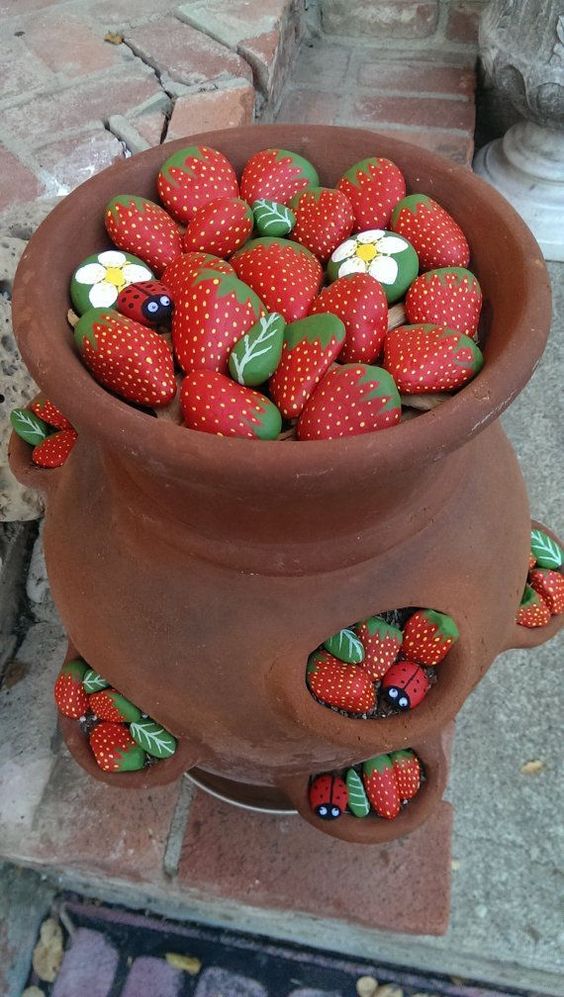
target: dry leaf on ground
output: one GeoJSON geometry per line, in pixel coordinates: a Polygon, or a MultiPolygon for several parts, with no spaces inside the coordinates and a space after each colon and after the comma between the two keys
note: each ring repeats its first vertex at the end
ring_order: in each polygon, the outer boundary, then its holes
{"type": "Polygon", "coordinates": [[[202,968],[201,960],[196,957],[187,956],[176,953],[166,953],[165,958],[168,964],[177,969],[182,970],[190,975],[196,976],[202,968]]]}
{"type": "Polygon", "coordinates": [[[527,775],[535,775],[542,771],[544,768],[545,763],[541,760],[531,760],[523,764],[520,768],[520,773],[527,775]]]}
{"type": "Polygon", "coordinates": [[[57,921],[52,918],[48,918],[42,924],[40,930],[40,938],[33,951],[32,964],[35,972],[41,981],[54,982],[58,973],[63,958],[63,935],[61,927],[57,921]]]}

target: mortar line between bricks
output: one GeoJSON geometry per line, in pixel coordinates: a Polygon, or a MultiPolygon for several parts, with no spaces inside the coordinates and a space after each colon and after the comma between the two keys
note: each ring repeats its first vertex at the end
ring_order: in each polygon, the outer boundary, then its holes
{"type": "Polygon", "coordinates": [[[163,856],[163,870],[166,875],[172,878],[177,875],[183,843],[185,838],[191,805],[194,794],[194,786],[188,779],[182,776],[179,782],[179,791],[171,821],[163,856]]]}
{"type": "Polygon", "coordinates": [[[434,60],[428,57],[430,52],[435,52],[430,47],[429,43],[437,40],[446,42],[449,47],[441,56],[455,66],[460,65],[460,60],[471,55],[473,64],[477,59],[477,47],[475,43],[458,42],[441,38],[437,39],[433,36],[422,38],[386,38],[383,45],[383,39],[370,36],[347,36],[338,32],[334,34],[323,31],[317,40],[320,44],[359,49],[361,51],[377,48],[384,61],[390,61],[397,53],[401,52],[403,58],[414,56],[422,52],[427,53],[427,58],[421,60],[432,66],[434,60]],[[388,55],[391,51],[395,55],[388,55]]]}
{"type": "MultiPolygon", "coordinates": [[[[366,97],[377,99],[385,99],[389,97],[412,99],[419,98],[427,100],[445,100],[458,103],[474,103],[474,97],[461,94],[457,94],[427,91],[387,89],[380,91],[375,95],[374,90],[369,87],[357,85],[351,89],[351,95],[356,99],[366,97]]],[[[303,83],[299,82],[292,85],[291,90],[301,90],[315,92],[320,92],[318,86],[314,83],[303,83]]],[[[331,91],[323,91],[329,95],[331,91]]]]}
{"type": "MultiPolygon", "coordinates": [[[[226,44],[225,40],[215,33],[207,26],[203,26],[197,22],[197,18],[193,17],[188,13],[185,13],[182,9],[178,9],[173,13],[177,20],[193,28],[222,46],[228,51],[235,52],[244,63],[248,65],[252,76],[252,84],[255,90],[256,97],[262,94],[257,70],[249,60],[245,53],[244,46],[241,49],[241,44],[232,45],[226,44]]],[[[246,39],[241,40],[243,43],[246,39]]]]}

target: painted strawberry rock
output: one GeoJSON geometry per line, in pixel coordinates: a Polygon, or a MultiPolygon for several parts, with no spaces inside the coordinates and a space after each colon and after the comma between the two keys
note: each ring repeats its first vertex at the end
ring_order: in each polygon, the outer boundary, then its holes
{"type": "Polygon", "coordinates": [[[220,373],[204,370],[196,370],[188,373],[182,384],[180,401],[184,419],[188,428],[222,436],[235,436],[253,439],[275,439],[281,431],[281,417],[276,407],[263,395],[237,383],[220,373]]]}
{"type": "Polygon", "coordinates": [[[182,252],[206,252],[219,257],[228,257],[243,245],[250,237],[254,224],[253,212],[247,202],[238,197],[218,198],[198,209],[190,221],[182,240],[182,252]]]}
{"type": "Polygon", "coordinates": [[[354,631],[364,647],[364,658],[361,665],[374,682],[380,680],[394,663],[402,646],[403,636],[401,631],[387,622],[379,616],[374,616],[355,625],[354,631]]]}
{"type": "Polygon", "coordinates": [[[389,704],[402,711],[412,709],[421,703],[430,688],[430,682],[421,666],[414,662],[408,660],[397,662],[389,668],[382,680],[381,689],[382,694],[389,704]]]}
{"type": "Polygon", "coordinates": [[[444,208],[426,194],[416,193],[403,198],[395,207],[392,213],[390,226],[393,231],[402,235],[412,244],[418,254],[420,267],[423,271],[447,267],[468,267],[470,252],[467,240],[461,228],[444,208]]]}
{"type": "Polygon", "coordinates": [[[234,270],[230,263],[208,253],[192,252],[182,254],[166,269],[162,276],[162,282],[172,294],[174,300],[179,299],[183,292],[187,291],[194,278],[204,270],[212,270],[218,273],[227,274],[234,274],[234,270]]]}
{"type": "Polygon", "coordinates": [[[457,331],[444,326],[429,324],[403,325],[391,330],[385,338],[383,366],[393,377],[400,392],[404,394],[419,394],[433,392],[453,391],[459,389],[476,375],[483,365],[484,359],[480,349],[472,339],[457,331]]]}
{"type": "Polygon", "coordinates": [[[15,433],[23,440],[31,445],[37,445],[43,442],[47,437],[49,433],[49,427],[45,421],[33,412],[27,409],[16,408],[11,411],[10,416],[10,422],[15,433]]]}
{"type": "Polygon", "coordinates": [[[417,663],[433,668],[443,660],[452,646],[459,638],[459,631],[453,619],[448,615],[429,609],[425,609],[417,611],[408,618],[403,629],[403,645],[402,650],[404,655],[417,663]]]}
{"type": "Polygon", "coordinates": [[[348,628],[344,628],[326,640],[322,645],[328,652],[341,661],[351,664],[358,664],[363,661],[365,654],[364,648],[358,637],[352,629],[348,628]]]}
{"type": "Polygon", "coordinates": [[[63,430],[73,429],[72,424],[54,404],[43,396],[39,396],[30,404],[30,408],[33,413],[50,426],[63,430]]]}
{"type": "Polygon", "coordinates": [[[98,719],[114,722],[134,722],[140,720],[141,712],[136,706],[114,689],[104,689],[90,695],[88,704],[90,709],[98,719]]]}
{"type": "Polygon", "coordinates": [[[283,237],[290,234],[296,223],[296,216],[290,208],[273,200],[262,198],[252,203],[255,227],[259,236],[283,237]]]}
{"type": "Polygon", "coordinates": [[[234,346],[229,357],[229,372],[232,378],[240,384],[251,386],[262,384],[274,373],[280,361],[284,337],[285,324],[281,315],[274,313],[262,316],[234,346]]]}
{"type": "Polygon", "coordinates": [[[174,218],[181,222],[189,223],[199,209],[213,201],[225,197],[238,197],[239,189],[236,174],[231,164],[222,153],[207,146],[192,146],[180,150],[168,158],[162,166],[157,178],[157,187],[160,199],[174,218]]]}
{"type": "Polygon", "coordinates": [[[544,531],[538,528],[531,530],[531,553],[535,559],[539,567],[554,569],[558,569],[562,566],[564,559],[564,553],[558,543],[544,531]]]}
{"type": "Polygon", "coordinates": [[[536,558],[532,552],[529,555],[528,564],[528,568],[529,570],[535,567],[537,563],[537,562],[536,558]]]}
{"type": "Polygon", "coordinates": [[[367,816],[371,810],[363,783],[355,768],[347,769],[345,780],[348,793],[348,806],[352,814],[358,818],[363,818],[367,816]]]}
{"type": "Polygon", "coordinates": [[[78,438],[77,432],[73,429],[59,431],[48,436],[41,443],[34,447],[31,458],[33,463],[39,467],[52,469],[62,466],[69,456],[78,438]]]}
{"type": "Polygon", "coordinates": [[[312,653],[308,661],[306,679],[308,687],[313,694],[324,703],[352,714],[361,715],[370,711],[375,705],[375,697],[374,686],[366,672],[356,665],[344,664],[325,651],[312,653]]]}
{"type": "Polygon", "coordinates": [[[547,605],[552,615],[564,613],[564,576],[557,571],[539,568],[535,568],[529,572],[529,583],[531,587],[544,601],[547,605]]]}
{"type": "Polygon", "coordinates": [[[372,807],[379,816],[391,820],[397,817],[401,808],[401,800],[397,785],[395,773],[391,759],[386,753],[366,760],[363,764],[363,782],[369,800],[372,807]]]}
{"type": "Polygon", "coordinates": [[[134,254],[145,262],[158,276],[182,251],[181,235],[177,225],[166,211],[159,205],[143,197],[132,195],[118,195],[109,202],[105,211],[105,227],[112,241],[118,248],[134,254]]]}
{"type": "Polygon", "coordinates": [[[311,187],[290,199],[290,206],[295,214],[296,222],[292,232],[292,238],[307,248],[324,263],[340,243],[348,237],[353,229],[354,219],[352,207],[345,195],[339,190],[321,187],[311,187]]]}
{"type": "Polygon", "coordinates": [[[256,292],[269,310],[279,312],[288,323],[306,316],[320,288],[323,278],[323,272],[319,261],[308,249],[293,241],[271,237],[262,237],[250,241],[230,259],[238,276],[256,292]]]}
{"type": "Polygon", "coordinates": [[[282,149],[270,148],[255,153],[247,162],[243,171],[240,183],[241,195],[250,205],[260,199],[268,199],[287,205],[293,196],[310,187],[318,185],[319,180],[317,172],[311,163],[296,153],[282,149]]]}
{"type": "Polygon", "coordinates": [[[158,407],[168,404],[177,392],[172,355],[168,344],[156,332],[113,311],[105,309],[92,309],[81,317],[75,329],[75,341],[84,363],[98,382],[124,399],[146,406],[158,407]]]}
{"type": "Polygon", "coordinates": [[[269,381],[269,390],[273,400],[284,417],[288,419],[298,418],[307,400],[341,350],[345,336],[345,329],[341,320],[332,314],[321,314],[300,319],[286,326],[285,331],[281,359],[275,372],[269,381]]]}
{"type": "Polygon", "coordinates": [[[325,375],[306,403],[297,425],[297,435],[300,440],[332,439],[345,436],[362,434],[387,428],[398,423],[401,416],[401,402],[393,378],[382,368],[361,364],[334,366],[325,375]]]}
{"type": "Polygon", "coordinates": [[[548,606],[539,593],[534,590],[531,586],[526,585],[516,618],[517,624],[529,628],[534,628],[544,626],[550,622],[551,612],[548,606]]]}
{"type": "Polygon", "coordinates": [[[372,228],[387,229],[393,207],[405,197],[406,191],[405,179],[401,171],[392,161],[382,158],[370,157],[353,165],[338,182],[337,188],[344,193],[352,206],[354,215],[354,232],[372,228]]]}
{"type": "Polygon", "coordinates": [[[328,312],[339,317],[345,326],[345,343],[339,355],[339,361],[343,363],[372,363],[380,354],[388,328],[388,306],[386,296],[380,284],[367,274],[353,274],[339,278],[323,290],[314,301],[310,310],[310,315],[328,312]]]}
{"type": "Polygon", "coordinates": [[[419,790],[421,783],[421,765],[418,758],[413,751],[409,749],[395,751],[390,755],[398,789],[399,795],[401,800],[409,800],[413,798],[419,790]]]}
{"type": "Polygon", "coordinates": [[[174,305],[171,290],[161,281],[146,281],[126,286],[119,294],[116,304],[116,309],[122,314],[143,325],[151,327],[168,324],[171,319],[174,305]]]}
{"type": "Polygon", "coordinates": [[[202,269],[194,276],[185,292],[177,297],[172,324],[172,343],[178,361],[185,372],[203,369],[227,374],[230,354],[237,341],[248,331],[265,312],[265,308],[253,290],[233,274],[221,274],[214,270],[202,269]]]}
{"type": "Polygon", "coordinates": [[[470,271],[460,267],[449,267],[430,271],[417,277],[408,290],[405,300],[405,311],[408,324],[430,323],[442,325],[460,332],[476,340],[482,304],[482,294],[478,280],[470,271]]]}
{"type": "Polygon", "coordinates": [[[116,772],[137,771],[144,767],[146,759],[145,752],[138,746],[125,725],[123,724],[104,721],[96,725],[89,736],[89,742],[97,763],[102,770],[109,772],[116,772]]]}
{"type": "Polygon", "coordinates": [[[321,819],[330,820],[338,818],[346,808],[348,800],[348,791],[345,782],[338,776],[330,774],[324,774],[316,777],[311,783],[309,789],[309,801],[312,809],[321,819]]]}
{"type": "Polygon", "coordinates": [[[75,719],[85,715],[88,707],[88,697],[83,687],[82,682],[87,669],[85,662],[79,659],[75,659],[68,662],[63,665],[56,680],[54,688],[54,697],[58,709],[64,716],[75,719]]]}

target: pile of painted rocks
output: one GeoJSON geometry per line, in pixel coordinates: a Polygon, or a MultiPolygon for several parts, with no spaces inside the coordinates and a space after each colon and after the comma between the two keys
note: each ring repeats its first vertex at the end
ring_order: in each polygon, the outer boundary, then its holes
{"type": "Polygon", "coordinates": [[[162,166],[155,181],[160,204],[133,194],[117,194],[106,207],[104,224],[115,249],[103,248],[77,264],[70,286],[75,342],[83,362],[101,385],[125,401],[159,412],[171,405],[179,389],[181,420],[188,428],[218,435],[262,439],[318,440],[372,432],[393,426],[403,419],[429,408],[466,384],[480,369],[484,359],[476,341],[482,300],[478,279],[468,270],[471,248],[451,214],[424,193],[407,192],[405,179],[397,164],[374,156],[352,165],[333,188],[321,187],[315,166],[296,153],[280,149],[263,149],[248,160],[239,179],[223,153],[203,145],[177,151],[162,166]]]}
{"type": "Polygon", "coordinates": [[[54,696],[60,713],[79,722],[99,767],[106,772],[130,772],[142,769],[154,763],[173,756],[177,748],[177,742],[172,734],[145,714],[140,709],[114,689],[102,676],[90,668],[83,659],[73,659],[63,665],[55,683],[54,696]]]}
{"type": "Polygon", "coordinates": [[[398,618],[406,617],[402,629],[380,616],[375,616],[342,630],[330,638],[308,658],[306,682],[310,692],[319,702],[350,717],[365,718],[383,717],[413,709],[420,704],[436,680],[435,669],[444,659],[460,634],[451,616],[429,609],[420,609],[406,615],[404,611],[395,611],[398,618]]]}
{"type": "Polygon", "coordinates": [[[418,793],[424,777],[420,760],[412,750],[407,749],[372,757],[360,765],[354,766],[340,773],[325,773],[314,778],[309,785],[309,803],[315,814],[323,820],[334,820],[346,812],[358,818],[365,818],[371,814],[390,820],[397,818],[403,806],[418,793]]]}
{"type": "Polygon", "coordinates": [[[542,627],[549,623],[552,616],[564,613],[564,576],[563,572],[564,554],[559,544],[543,530],[533,529],[531,533],[531,547],[527,582],[517,615],[517,623],[528,628],[542,627]]]}

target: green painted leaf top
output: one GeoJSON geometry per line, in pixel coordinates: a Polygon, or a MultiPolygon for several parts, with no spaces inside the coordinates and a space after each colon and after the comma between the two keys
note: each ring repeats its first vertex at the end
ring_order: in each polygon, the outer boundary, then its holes
{"type": "Polygon", "coordinates": [[[540,567],[555,569],[559,569],[562,565],[564,558],[564,553],[558,543],[542,530],[538,529],[531,530],[531,551],[537,562],[540,567]]]}
{"type": "Polygon", "coordinates": [[[355,664],[362,662],[364,659],[364,648],[361,642],[352,629],[344,628],[324,642],[323,647],[335,657],[346,663],[355,664]]]}
{"type": "Polygon", "coordinates": [[[10,415],[10,420],[12,427],[17,435],[26,442],[34,446],[38,445],[46,438],[50,431],[48,425],[27,409],[15,408],[10,415]]]}
{"type": "Polygon", "coordinates": [[[282,316],[275,311],[260,318],[233,348],[229,360],[229,370],[232,377],[240,384],[248,386],[253,386],[262,384],[273,374],[279,364],[282,351],[285,324],[282,316]]]}
{"type": "Polygon", "coordinates": [[[253,203],[252,208],[256,230],[262,236],[269,236],[282,237],[289,234],[295,226],[296,220],[295,214],[291,209],[280,203],[269,199],[262,198],[253,203]]]}
{"type": "Polygon", "coordinates": [[[163,727],[151,719],[137,721],[130,724],[131,735],[135,741],[145,752],[153,757],[161,759],[171,757],[177,749],[177,742],[175,737],[163,727]]]}
{"type": "Polygon", "coordinates": [[[352,768],[347,771],[345,779],[348,791],[348,806],[354,816],[360,818],[366,817],[370,811],[370,807],[364,786],[360,777],[355,770],[352,768]]]}

